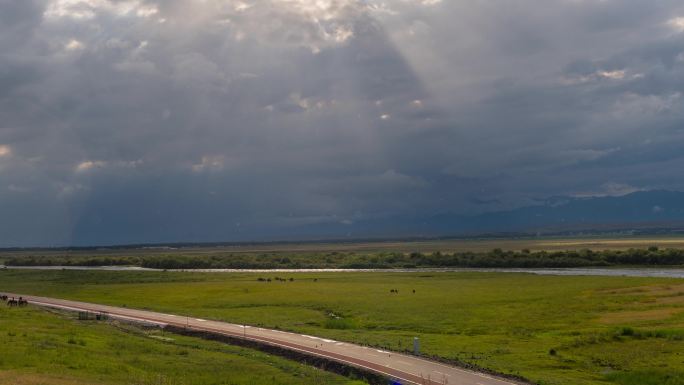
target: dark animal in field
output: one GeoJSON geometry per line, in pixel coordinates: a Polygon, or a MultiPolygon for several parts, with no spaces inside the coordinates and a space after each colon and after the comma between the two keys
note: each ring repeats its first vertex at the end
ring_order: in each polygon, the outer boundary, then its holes
{"type": "Polygon", "coordinates": [[[0,295],[0,300],[5,301],[9,300],[8,299],[8,296],[6,295],[0,295]]]}
{"type": "Polygon", "coordinates": [[[18,306],[19,304],[18,300],[17,300],[13,298],[7,301],[7,306],[14,307],[14,306],[18,306]]]}
{"type": "Polygon", "coordinates": [[[24,299],[21,296],[17,302],[18,306],[22,307],[28,305],[28,301],[24,299]]]}

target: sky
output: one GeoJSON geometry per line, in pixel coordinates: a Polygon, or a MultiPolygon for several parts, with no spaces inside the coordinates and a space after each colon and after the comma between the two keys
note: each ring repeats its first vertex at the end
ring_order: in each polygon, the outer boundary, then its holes
{"type": "Polygon", "coordinates": [[[308,239],[307,229],[333,224],[349,227],[352,236],[355,223],[396,218],[408,220],[443,214],[466,215],[525,206],[553,196],[606,196],[653,189],[684,190],[684,2],[677,0],[0,0],[0,246],[100,245],[126,243],[308,239]]]}

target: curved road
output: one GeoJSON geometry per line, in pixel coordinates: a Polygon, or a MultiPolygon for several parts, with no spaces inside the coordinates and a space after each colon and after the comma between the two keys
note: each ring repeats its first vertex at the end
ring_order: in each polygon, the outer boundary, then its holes
{"type": "MultiPolygon", "coordinates": [[[[375,372],[393,379],[402,384],[425,385],[518,385],[519,383],[468,370],[446,365],[412,356],[311,336],[201,319],[197,318],[81,302],[43,297],[20,295],[34,305],[74,311],[86,311],[94,313],[106,313],[108,317],[163,326],[168,325],[187,328],[193,330],[226,335],[250,340],[329,359],[375,372]]],[[[19,294],[7,294],[8,296],[18,298],[19,294]]]]}

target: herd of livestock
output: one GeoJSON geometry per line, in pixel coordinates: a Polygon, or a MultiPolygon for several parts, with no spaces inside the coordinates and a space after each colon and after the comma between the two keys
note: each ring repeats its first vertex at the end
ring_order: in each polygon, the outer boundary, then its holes
{"type": "Polygon", "coordinates": [[[17,306],[22,307],[28,305],[28,301],[20,297],[17,300],[13,297],[10,298],[6,295],[0,295],[0,300],[4,301],[8,304],[6,305],[12,307],[17,306]]]}

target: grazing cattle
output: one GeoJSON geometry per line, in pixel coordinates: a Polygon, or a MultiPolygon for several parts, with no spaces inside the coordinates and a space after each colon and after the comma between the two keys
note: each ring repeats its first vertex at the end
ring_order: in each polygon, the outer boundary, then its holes
{"type": "Polygon", "coordinates": [[[7,301],[7,306],[14,307],[19,305],[18,301],[15,299],[13,298],[7,301]]]}
{"type": "Polygon", "coordinates": [[[5,301],[9,300],[8,299],[8,296],[6,295],[0,295],[0,300],[5,301]]]}
{"type": "Polygon", "coordinates": [[[21,296],[17,302],[18,306],[22,307],[28,305],[28,301],[24,299],[21,296]]]}

